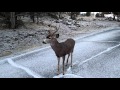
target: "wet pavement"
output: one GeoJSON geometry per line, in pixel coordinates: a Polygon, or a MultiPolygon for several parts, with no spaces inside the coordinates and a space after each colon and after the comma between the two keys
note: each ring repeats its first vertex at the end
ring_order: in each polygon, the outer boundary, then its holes
{"type": "MultiPolygon", "coordinates": [[[[75,63],[72,68],[70,74],[73,74],[84,77],[85,78],[119,78],[120,76],[120,51],[119,47],[120,49],[119,43],[120,45],[120,29],[113,29],[108,31],[107,31],[93,35],[88,36],[84,38],[76,40],[76,42],[73,55],[73,63],[75,63]],[[116,48],[111,48],[111,47],[115,47],[116,48]],[[86,61],[83,63],[82,62],[86,61]],[[80,64],[81,62],[82,64],[80,64]]],[[[45,77],[46,78],[51,78],[55,76],[56,76],[57,70],[57,59],[55,55],[55,54],[51,48],[50,46],[49,48],[41,49],[41,50],[34,53],[29,54],[22,57],[16,58],[13,59],[14,62],[24,67],[28,68],[41,76],[45,77]]],[[[0,64],[0,77],[8,77],[27,78],[33,78],[33,76],[30,76],[25,70],[11,66],[7,61],[6,63],[0,64]]],[[[62,61],[61,59],[60,73],[62,73],[62,61]]],[[[69,66],[67,66],[66,68],[66,72],[67,74],[67,70],[69,66]]]]}

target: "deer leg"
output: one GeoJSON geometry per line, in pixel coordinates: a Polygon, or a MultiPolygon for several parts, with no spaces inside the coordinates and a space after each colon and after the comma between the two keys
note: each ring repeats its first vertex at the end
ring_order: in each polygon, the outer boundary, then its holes
{"type": "Polygon", "coordinates": [[[73,53],[71,51],[71,68],[72,66],[72,61],[73,53]]]}
{"type": "Polygon", "coordinates": [[[66,64],[67,67],[69,57],[70,55],[70,54],[69,52],[66,64]]]}
{"type": "Polygon", "coordinates": [[[58,73],[57,73],[59,76],[59,68],[60,58],[58,58],[58,73]]]}
{"type": "Polygon", "coordinates": [[[63,76],[64,74],[64,68],[65,56],[63,56],[63,76]]]}

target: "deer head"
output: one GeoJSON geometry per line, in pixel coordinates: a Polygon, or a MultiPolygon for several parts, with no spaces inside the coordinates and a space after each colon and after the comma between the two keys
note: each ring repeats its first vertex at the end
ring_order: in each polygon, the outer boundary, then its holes
{"type": "MultiPolygon", "coordinates": [[[[59,34],[57,34],[55,33],[59,30],[60,26],[58,27],[59,28],[55,27],[55,31],[53,32],[50,30],[49,29],[47,36],[45,37],[47,38],[43,40],[43,43],[46,44],[51,42],[49,41],[52,41],[56,39],[57,38],[59,38],[59,34]]],[[[48,26],[51,27],[51,25],[48,26]]]]}

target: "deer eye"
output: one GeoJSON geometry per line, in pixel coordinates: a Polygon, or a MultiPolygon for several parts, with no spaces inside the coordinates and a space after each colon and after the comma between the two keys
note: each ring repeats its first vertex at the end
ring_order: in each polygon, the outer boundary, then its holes
{"type": "Polygon", "coordinates": [[[56,38],[59,38],[59,34],[56,34],[56,38]]]}

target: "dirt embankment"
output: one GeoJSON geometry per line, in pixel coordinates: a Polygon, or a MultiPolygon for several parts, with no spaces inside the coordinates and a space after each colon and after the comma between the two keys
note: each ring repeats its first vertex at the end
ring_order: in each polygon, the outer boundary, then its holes
{"type": "Polygon", "coordinates": [[[60,28],[58,32],[60,35],[59,41],[64,40],[70,37],[72,38],[80,36],[84,36],[85,34],[95,32],[100,31],[104,29],[115,27],[116,27],[120,26],[119,22],[113,21],[102,20],[87,18],[81,18],[77,20],[77,22],[73,20],[65,20],[67,19],[57,21],[49,17],[45,17],[40,19],[40,23],[38,24],[31,23],[27,23],[27,20],[30,20],[26,18],[26,22],[24,22],[24,23],[27,28],[21,27],[18,29],[0,29],[0,57],[6,56],[12,54],[13,54],[29,49],[36,48],[40,47],[45,46],[42,42],[45,37],[46,36],[48,32],[46,31],[50,30],[54,30],[54,28],[50,28],[49,29],[48,24],[51,24],[58,27],[60,24],[60,28]],[[52,23],[51,22],[52,19],[52,23]]]}

